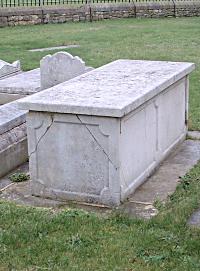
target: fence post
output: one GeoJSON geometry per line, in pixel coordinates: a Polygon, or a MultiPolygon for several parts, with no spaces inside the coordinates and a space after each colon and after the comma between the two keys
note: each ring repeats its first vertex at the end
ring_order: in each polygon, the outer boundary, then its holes
{"type": "Polygon", "coordinates": [[[134,15],[136,19],[136,5],[134,0],[132,0],[132,1],[134,8],[134,15]]]}
{"type": "Polygon", "coordinates": [[[91,6],[89,7],[90,17],[90,22],[92,22],[93,21],[92,10],[91,6]]]}
{"type": "Polygon", "coordinates": [[[176,5],[174,0],[172,0],[174,8],[174,17],[176,17],[176,5]]]}
{"type": "Polygon", "coordinates": [[[90,20],[88,21],[92,22],[93,20],[92,12],[91,3],[93,1],[89,0],[86,0],[86,6],[87,4],[89,8],[89,12],[90,20]]]}

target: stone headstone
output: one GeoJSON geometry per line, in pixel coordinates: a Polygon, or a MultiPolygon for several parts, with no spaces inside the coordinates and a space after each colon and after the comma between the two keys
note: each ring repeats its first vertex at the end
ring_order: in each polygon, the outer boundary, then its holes
{"type": "Polygon", "coordinates": [[[43,58],[40,62],[40,67],[41,85],[41,89],[44,89],[49,88],[58,84],[66,81],[93,69],[94,68],[87,67],[85,66],[85,62],[80,58],[77,56],[73,57],[71,54],[64,52],[59,52],[52,55],[48,55],[43,58]]]}
{"type": "Polygon", "coordinates": [[[16,61],[11,64],[2,60],[0,60],[0,79],[7,76],[11,75],[20,71],[21,70],[20,67],[20,61],[16,61]]]}

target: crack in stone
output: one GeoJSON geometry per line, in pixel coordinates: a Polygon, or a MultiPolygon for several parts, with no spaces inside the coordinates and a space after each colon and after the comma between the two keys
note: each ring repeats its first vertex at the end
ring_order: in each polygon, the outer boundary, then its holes
{"type": "Polygon", "coordinates": [[[126,181],[125,176],[123,171],[123,167],[121,167],[121,172],[123,181],[127,188],[129,186],[126,181]]]}
{"type": "Polygon", "coordinates": [[[42,134],[41,136],[37,142],[35,147],[34,151],[33,151],[29,154],[29,158],[30,158],[32,154],[33,155],[37,150],[39,144],[42,139],[47,133],[51,127],[54,121],[54,119],[52,115],[50,115],[51,119],[51,123],[49,125],[46,129],[44,133],[43,132],[43,136],[42,134]]]}
{"type": "Polygon", "coordinates": [[[87,130],[92,137],[94,139],[97,144],[101,149],[108,159],[112,165],[113,165],[116,170],[118,170],[118,168],[113,162],[110,158],[109,156],[101,145],[97,140],[90,130],[87,126],[87,125],[83,123],[78,115],[76,114],[77,119],[79,120],[82,125],[84,125],[87,130]]]}

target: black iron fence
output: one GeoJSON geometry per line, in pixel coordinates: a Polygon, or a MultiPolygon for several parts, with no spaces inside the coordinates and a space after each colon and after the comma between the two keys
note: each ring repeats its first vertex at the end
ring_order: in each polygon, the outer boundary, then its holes
{"type": "MultiPolygon", "coordinates": [[[[126,2],[124,3],[137,2],[162,2],[162,1],[166,2],[167,1],[172,2],[175,0],[0,0],[0,7],[35,7],[45,6],[60,5],[76,5],[80,4],[99,3],[121,3],[126,2]]],[[[185,0],[181,0],[183,1],[185,0]]]]}
{"type": "Polygon", "coordinates": [[[80,4],[99,3],[121,3],[126,2],[124,3],[137,2],[164,2],[185,1],[200,1],[200,0],[0,0],[0,7],[26,7],[30,6],[35,7],[45,6],[60,5],[76,5],[80,4]]]}

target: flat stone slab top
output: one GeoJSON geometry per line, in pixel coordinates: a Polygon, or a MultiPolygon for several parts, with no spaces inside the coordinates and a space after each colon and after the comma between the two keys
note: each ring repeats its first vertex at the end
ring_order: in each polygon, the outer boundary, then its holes
{"type": "Polygon", "coordinates": [[[10,130],[15,127],[16,127],[25,122],[26,118],[25,119],[27,111],[18,109],[18,105],[16,101],[0,106],[0,135],[10,130]]]}
{"type": "Polygon", "coordinates": [[[16,61],[11,64],[2,60],[0,60],[0,79],[4,77],[6,77],[15,73],[19,72],[20,70],[20,61],[16,61]]]}
{"type": "Polygon", "coordinates": [[[27,51],[34,52],[41,52],[46,51],[59,50],[73,48],[78,48],[81,46],[79,45],[65,45],[67,46],[63,46],[49,47],[45,48],[31,49],[27,51]]]}
{"type": "Polygon", "coordinates": [[[0,93],[13,94],[23,95],[27,95],[35,93],[39,91],[40,89],[40,69],[38,68],[27,72],[25,72],[15,75],[11,77],[0,80],[0,93]]]}
{"type": "Polygon", "coordinates": [[[45,111],[102,116],[121,117],[127,114],[171,85],[195,69],[195,64],[189,63],[151,61],[127,60],[118,60],[113,62],[88,73],[49,89],[30,97],[24,99],[20,101],[22,109],[26,109],[38,111],[45,111]]]}

